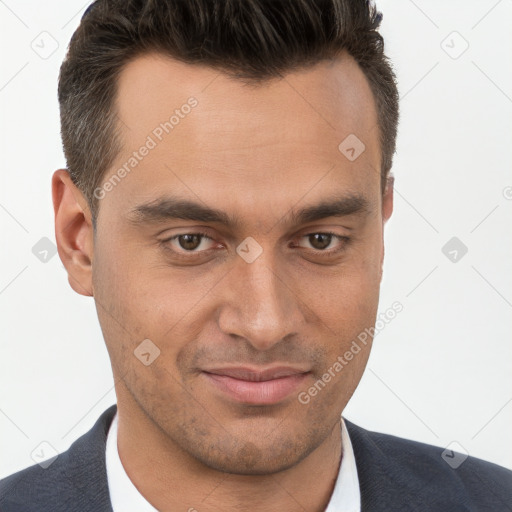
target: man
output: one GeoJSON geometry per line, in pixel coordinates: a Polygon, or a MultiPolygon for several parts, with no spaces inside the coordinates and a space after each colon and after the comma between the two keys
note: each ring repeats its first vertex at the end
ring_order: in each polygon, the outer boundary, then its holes
{"type": "Polygon", "coordinates": [[[56,170],[52,180],[57,248],[75,292],[94,297],[115,380],[117,403],[100,417],[93,429],[44,469],[38,464],[0,482],[0,511],[283,511],[512,510],[512,471],[470,457],[454,470],[443,459],[439,448],[366,431],[340,416],[361,379],[371,348],[371,336],[361,336],[375,325],[384,252],[382,231],[393,209],[393,181],[390,173],[398,120],[398,96],[393,72],[386,58],[378,28],[382,16],[366,1],[174,0],[148,1],[98,0],[86,11],[61,69],[59,85],[63,143],[69,169],[56,170]]]}

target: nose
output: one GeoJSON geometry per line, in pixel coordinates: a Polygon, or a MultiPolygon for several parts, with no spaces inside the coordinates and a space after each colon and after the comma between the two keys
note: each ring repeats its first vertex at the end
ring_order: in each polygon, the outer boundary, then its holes
{"type": "Polygon", "coordinates": [[[262,351],[268,350],[281,341],[293,334],[297,334],[305,320],[302,309],[303,305],[294,291],[292,281],[289,275],[278,268],[264,252],[260,257],[250,264],[240,258],[235,269],[230,272],[218,318],[219,328],[225,333],[232,336],[243,338],[255,348],[262,351]]]}

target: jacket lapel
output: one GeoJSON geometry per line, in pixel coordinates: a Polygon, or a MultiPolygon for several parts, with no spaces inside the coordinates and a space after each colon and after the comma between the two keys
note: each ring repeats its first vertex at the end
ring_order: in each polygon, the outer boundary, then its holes
{"type": "Polygon", "coordinates": [[[73,443],[67,451],[61,454],[45,469],[38,465],[33,466],[9,477],[2,482],[4,486],[3,490],[6,497],[1,506],[1,511],[46,512],[82,512],[86,511],[103,512],[113,512],[109,495],[105,459],[106,438],[109,426],[117,409],[115,405],[107,409],[96,422],[92,429],[73,443]]]}

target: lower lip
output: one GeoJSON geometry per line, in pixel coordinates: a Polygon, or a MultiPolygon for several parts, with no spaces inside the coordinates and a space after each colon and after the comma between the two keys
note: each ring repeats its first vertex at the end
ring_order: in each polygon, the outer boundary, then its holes
{"type": "Polygon", "coordinates": [[[303,383],[308,376],[308,373],[296,374],[288,376],[260,382],[242,380],[227,376],[214,374],[203,372],[211,384],[234,400],[248,404],[257,405],[268,405],[278,403],[287,397],[303,383]]]}

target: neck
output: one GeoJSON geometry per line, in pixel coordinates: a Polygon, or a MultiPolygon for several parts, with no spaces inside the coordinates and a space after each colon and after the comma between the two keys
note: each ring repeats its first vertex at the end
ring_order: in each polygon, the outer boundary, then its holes
{"type": "Polygon", "coordinates": [[[175,443],[138,408],[126,403],[118,395],[118,449],[120,458],[127,475],[147,501],[160,511],[164,512],[178,510],[193,512],[233,511],[270,512],[286,510],[291,512],[304,510],[323,512],[328,505],[337,477],[342,455],[341,426],[339,421],[334,424],[330,433],[323,443],[295,465],[283,471],[266,475],[246,475],[223,473],[209,467],[192,457],[175,443]]]}

